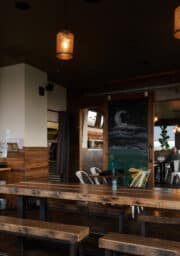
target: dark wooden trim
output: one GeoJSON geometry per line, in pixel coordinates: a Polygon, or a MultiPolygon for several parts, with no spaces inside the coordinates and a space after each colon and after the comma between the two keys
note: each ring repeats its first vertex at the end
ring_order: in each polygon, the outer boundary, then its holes
{"type": "Polygon", "coordinates": [[[80,148],[79,153],[79,169],[82,170],[82,153],[84,150],[88,150],[83,148],[82,147],[82,138],[83,132],[82,134],[83,124],[83,109],[80,109],[79,114],[79,150],[80,148]]]}
{"type": "Polygon", "coordinates": [[[103,141],[104,139],[103,148],[103,169],[106,170],[107,170],[108,164],[108,101],[106,100],[103,105],[104,113],[104,120],[103,135],[103,141]]]}
{"type": "Polygon", "coordinates": [[[51,109],[48,109],[47,111],[59,113],[60,111],[55,110],[51,109]]]}
{"type": "Polygon", "coordinates": [[[25,147],[22,149],[27,150],[45,150],[49,148],[47,147],[25,147]]]}
{"type": "Polygon", "coordinates": [[[109,94],[111,98],[111,101],[117,101],[121,100],[123,101],[130,100],[141,99],[147,97],[143,94],[145,93],[138,92],[138,93],[122,94],[111,95],[109,92],[109,94]]]}
{"type": "Polygon", "coordinates": [[[153,122],[154,116],[154,97],[153,93],[150,93],[148,99],[148,153],[149,157],[148,162],[148,169],[152,170],[151,171],[149,179],[148,185],[150,188],[154,187],[154,120],[153,122]]]}
{"type": "Polygon", "coordinates": [[[180,124],[180,119],[175,118],[177,119],[172,118],[174,119],[162,119],[158,120],[155,124],[155,126],[166,125],[176,125],[180,124]]]}

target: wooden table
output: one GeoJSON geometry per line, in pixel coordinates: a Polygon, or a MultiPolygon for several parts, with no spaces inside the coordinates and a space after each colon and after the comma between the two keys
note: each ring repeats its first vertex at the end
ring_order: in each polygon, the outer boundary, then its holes
{"type": "Polygon", "coordinates": [[[105,185],[100,185],[102,186],[87,184],[85,185],[79,184],[47,183],[31,182],[23,182],[16,184],[9,184],[4,186],[0,186],[0,194],[9,194],[17,196],[18,210],[19,217],[24,217],[24,200],[28,197],[40,198],[40,218],[45,220],[46,216],[46,199],[50,198],[57,199],[62,199],[79,201],[92,202],[115,205],[124,205],[131,206],[133,205],[156,208],[180,210],[180,189],[162,189],[158,188],[152,189],[125,188],[121,187],[115,192],[111,191],[111,186],[105,185]]]}

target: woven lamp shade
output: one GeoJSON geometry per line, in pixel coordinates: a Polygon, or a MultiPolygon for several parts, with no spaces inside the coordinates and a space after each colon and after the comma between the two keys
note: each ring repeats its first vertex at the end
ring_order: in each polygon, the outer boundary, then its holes
{"type": "Polygon", "coordinates": [[[180,6],[179,6],[175,9],[174,18],[174,37],[178,39],[180,39],[180,6]]]}
{"type": "Polygon", "coordinates": [[[73,58],[74,39],[74,35],[71,32],[67,31],[62,31],[58,33],[57,32],[56,41],[56,57],[59,59],[64,60],[68,60],[73,58]]]}

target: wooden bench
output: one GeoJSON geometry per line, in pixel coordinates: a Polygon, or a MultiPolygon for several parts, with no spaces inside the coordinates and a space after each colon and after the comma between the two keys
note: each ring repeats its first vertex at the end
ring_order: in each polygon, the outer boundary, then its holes
{"type": "Polygon", "coordinates": [[[180,243],[178,242],[164,240],[152,238],[147,238],[139,236],[133,235],[124,234],[116,233],[110,233],[106,235],[99,239],[99,247],[105,249],[105,254],[106,256],[110,255],[111,251],[126,253],[134,255],[139,255],[145,256],[143,255],[152,256],[180,256],[180,243]]]}
{"type": "MultiPolygon", "coordinates": [[[[78,244],[89,235],[89,227],[72,225],[63,224],[47,222],[43,221],[27,219],[23,219],[14,217],[0,216],[0,231],[4,231],[6,232],[15,234],[21,237],[32,237],[40,239],[48,239],[58,241],[68,242],[70,245],[70,255],[73,256],[77,254],[78,250],[78,244]]],[[[22,241],[21,252],[23,249],[23,243],[22,241]]]]}
{"type": "MultiPolygon", "coordinates": [[[[117,229],[118,227],[118,232],[123,232],[124,212],[125,211],[123,207],[119,207],[119,208],[111,206],[109,206],[93,203],[88,203],[80,202],[76,203],[72,202],[73,203],[63,202],[59,203],[59,201],[57,200],[48,200],[48,208],[52,209],[53,210],[57,210],[66,213],[72,213],[84,215],[88,217],[92,217],[93,216],[106,218],[111,219],[116,219],[118,220],[117,229]]],[[[93,227],[92,229],[90,228],[91,233],[95,233],[93,227]]]]}
{"type": "Polygon", "coordinates": [[[163,224],[180,225],[180,212],[176,211],[164,210],[152,210],[148,209],[150,210],[146,210],[139,215],[138,216],[138,221],[142,222],[141,223],[141,233],[143,236],[147,236],[147,231],[149,222],[150,223],[163,224]]]}

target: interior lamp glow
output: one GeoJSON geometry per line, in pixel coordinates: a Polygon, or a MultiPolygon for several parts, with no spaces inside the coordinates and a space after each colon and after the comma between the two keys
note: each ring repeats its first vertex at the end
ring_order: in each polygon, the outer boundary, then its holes
{"type": "Polygon", "coordinates": [[[74,39],[74,34],[68,31],[60,31],[62,32],[58,32],[56,38],[56,56],[58,59],[65,60],[69,60],[73,58],[74,39]]]}
{"type": "Polygon", "coordinates": [[[178,125],[177,124],[175,128],[173,128],[173,132],[176,133],[180,133],[180,126],[178,125]]]}
{"type": "Polygon", "coordinates": [[[174,36],[176,39],[180,39],[180,6],[179,6],[177,7],[176,8],[174,14],[174,36]]]}
{"type": "Polygon", "coordinates": [[[154,116],[154,123],[158,121],[159,120],[158,116],[154,116]]]}

